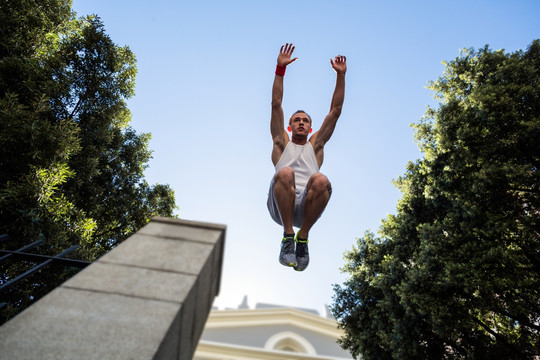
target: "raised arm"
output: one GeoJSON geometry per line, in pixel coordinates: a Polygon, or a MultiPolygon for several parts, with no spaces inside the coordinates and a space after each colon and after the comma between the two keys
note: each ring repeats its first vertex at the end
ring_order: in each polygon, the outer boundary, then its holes
{"type": "Polygon", "coordinates": [[[323,154],[322,152],[325,145],[333,134],[336,124],[341,112],[344,100],[345,90],[345,74],[347,70],[346,57],[338,54],[333,60],[330,60],[332,68],[336,71],[336,82],[329,113],[325,118],[318,132],[314,134],[310,140],[312,142],[320,166],[322,163],[323,154]]]}
{"type": "Polygon", "coordinates": [[[275,74],[272,90],[272,100],[271,121],[270,128],[273,141],[272,160],[275,166],[279,160],[289,139],[288,135],[284,128],[284,115],[282,107],[283,91],[283,80],[286,66],[297,60],[297,58],[292,58],[292,54],[295,48],[292,44],[287,44],[281,47],[277,60],[276,75],[275,74]]]}

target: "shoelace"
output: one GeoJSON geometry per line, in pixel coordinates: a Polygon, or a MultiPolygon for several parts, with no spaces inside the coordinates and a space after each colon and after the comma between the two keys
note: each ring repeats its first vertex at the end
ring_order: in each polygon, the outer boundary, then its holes
{"type": "Polygon", "coordinates": [[[294,251],[294,240],[291,238],[284,238],[283,242],[282,240],[284,251],[287,253],[293,253],[294,251]]]}
{"type": "Polygon", "coordinates": [[[304,256],[307,252],[307,242],[298,242],[297,245],[296,251],[296,255],[300,257],[304,256]]]}

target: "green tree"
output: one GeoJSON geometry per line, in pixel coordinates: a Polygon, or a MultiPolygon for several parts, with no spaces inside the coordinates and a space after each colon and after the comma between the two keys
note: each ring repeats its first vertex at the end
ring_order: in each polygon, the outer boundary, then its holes
{"type": "Polygon", "coordinates": [[[464,359],[531,359],[540,356],[540,140],[540,41],[534,40],[527,50],[509,54],[484,48],[477,51],[465,50],[458,58],[445,64],[445,74],[430,85],[440,103],[437,109],[430,108],[416,127],[416,136],[424,158],[408,164],[406,173],[395,182],[404,195],[398,204],[397,214],[384,220],[378,234],[367,233],[347,255],[343,271],[350,275],[342,287],[336,284],[333,311],[345,333],[340,344],[354,355],[369,359],[432,359],[441,358],[464,359]]]}
{"type": "MultiPolygon", "coordinates": [[[[102,255],[144,225],[155,215],[172,216],[175,207],[174,192],[165,184],[148,185],[143,174],[151,155],[148,145],[150,134],[138,134],[129,125],[131,115],[125,101],[134,95],[136,68],[135,57],[128,47],[117,46],[105,32],[102,22],[95,15],[77,19],[69,0],[0,0],[0,234],[8,234],[10,238],[1,245],[5,248],[16,249],[35,241],[42,241],[38,252],[45,254],[56,254],[75,244],[81,247],[72,257],[91,261],[102,255]]],[[[8,304],[5,319],[50,289],[48,285],[57,283],[56,278],[65,279],[69,271],[58,275],[40,274],[1,297],[8,304]]],[[[28,267],[25,262],[2,264],[0,276],[0,285],[12,279],[28,267]]]]}
{"type": "Polygon", "coordinates": [[[134,55],[128,48],[116,46],[106,34],[99,19],[91,17],[83,20],[79,32],[62,42],[59,51],[65,66],[53,76],[67,91],[62,92],[62,97],[55,99],[54,106],[58,109],[58,115],[70,118],[78,125],[81,150],[70,158],[69,165],[77,175],[67,180],[65,191],[76,207],[84,210],[96,223],[91,249],[94,256],[107,251],[145,224],[153,214],[170,216],[174,207],[174,195],[167,185],[149,186],[144,179],[143,172],[152,153],[148,150],[149,134],[138,134],[128,126],[131,115],[124,101],[134,94],[136,68],[134,55]]]}

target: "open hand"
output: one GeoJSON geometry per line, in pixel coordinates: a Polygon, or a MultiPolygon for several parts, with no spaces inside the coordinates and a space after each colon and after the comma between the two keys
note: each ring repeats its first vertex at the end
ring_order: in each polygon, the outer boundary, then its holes
{"type": "Polygon", "coordinates": [[[297,57],[291,59],[292,54],[294,51],[295,47],[291,44],[287,43],[287,44],[282,46],[280,50],[280,52],[277,59],[277,65],[286,66],[293,62],[297,60],[297,57]]]}
{"type": "Polygon", "coordinates": [[[332,60],[331,58],[330,60],[332,67],[338,74],[345,74],[347,69],[346,61],[346,57],[342,55],[338,55],[332,60]]]}

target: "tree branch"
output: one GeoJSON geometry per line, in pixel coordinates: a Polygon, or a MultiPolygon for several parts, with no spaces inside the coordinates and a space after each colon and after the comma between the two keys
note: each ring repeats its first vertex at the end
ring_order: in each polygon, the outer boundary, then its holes
{"type": "Polygon", "coordinates": [[[473,321],[479,325],[483,328],[490,334],[494,336],[497,341],[498,341],[508,348],[512,350],[512,352],[516,354],[520,359],[527,360],[527,357],[522,354],[519,348],[516,347],[507,341],[508,340],[493,330],[487,325],[477,318],[473,316],[472,317],[473,321]]]}

